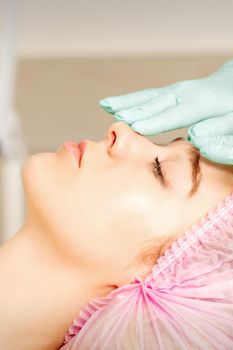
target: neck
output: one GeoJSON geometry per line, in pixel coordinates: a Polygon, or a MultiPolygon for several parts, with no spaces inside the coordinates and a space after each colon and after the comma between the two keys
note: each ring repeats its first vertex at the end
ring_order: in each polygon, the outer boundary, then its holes
{"type": "Polygon", "coordinates": [[[0,320],[1,327],[0,332],[0,348],[12,350],[16,348],[19,350],[35,349],[57,349],[63,342],[64,336],[70,324],[79,311],[90,299],[107,294],[106,287],[101,288],[95,280],[77,266],[72,266],[65,261],[61,255],[56,250],[52,243],[47,240],[45,232],[41,233],[37,226],[26,224],[16,233],[16,235],[0,247],[0,278],[1,290],[0,307],[1,311],[0,320]]]}

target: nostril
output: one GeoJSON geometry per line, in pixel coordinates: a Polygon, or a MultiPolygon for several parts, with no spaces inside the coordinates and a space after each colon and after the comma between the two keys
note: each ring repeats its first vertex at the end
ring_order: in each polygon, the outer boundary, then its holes
{"type": "Polygon", "coordinates": [[[116,138],[116,134],[113,130],[111,133],[111,141],[110,139],[111,143],[110,141],[110,147],[112,147],[115,142],[116,138]]]}

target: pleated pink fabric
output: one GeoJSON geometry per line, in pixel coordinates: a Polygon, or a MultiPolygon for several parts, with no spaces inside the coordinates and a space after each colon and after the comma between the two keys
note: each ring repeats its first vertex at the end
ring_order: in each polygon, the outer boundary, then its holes
{"type": "Polygon", "coordinates": [[[172,244],[157,261],[150,274],[142,281],[137,278],[131,283],[114,290],[105,297],[92,300],[82,309],[71,325],[65,337],[64,344],[60,349],[65,350],[194,350],[233,350],[233,192],[213,210],[208,213],[199,223],[194,225],[172,244]]]}

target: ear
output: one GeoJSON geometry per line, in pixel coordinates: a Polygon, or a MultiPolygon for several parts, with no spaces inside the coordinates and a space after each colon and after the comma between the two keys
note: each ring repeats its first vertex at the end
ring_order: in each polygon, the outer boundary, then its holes
{"type": "Polygon", "coordinates": [[[122,286],[128,284],[132,283],[136,278],[143,280],[151,273],[153,268],[157,261],[165,252],[172,244],[177,238],[175,234],[167,236],[159,236],[154,239],[147,241],[143,243],[144,247],[140,249],[139,253],[130,263],[123,267],[118,272],[114,279],[112,286],[114,285],[116,289],[117,288],[122,286]]]}
{"type": "Polygon", "coordinates": [[[136,278],[143,280],[151,273],[152,269],[155,264],[157,260],[158,252],[154,249],[150,251],[147,250],[147,251],[139,255],[132,261],[127,265],[125,266],[121,277],[120,275],[116,283],[118,287],[128,284],[132,283],[135,279],[136,278]]]}
{"type": "Polygon", "coordinates": [[[137,263],[135,263],[135,270],[136,276],[135,274],[134,278],[137,277],[141,280],[144,280],[151,272],[153,268],[156,264],[159,258],[164,255],[165,251],[170,247],[171,247],[172,243],[177,239],[177,235],[174,235],[174,234],[167,237],[161,236],[163,237],[157,237],[157,238],[153,240],[153,244],[151,246],[151,241],[149,247],[142,249],[137,259],[137,263]]]}

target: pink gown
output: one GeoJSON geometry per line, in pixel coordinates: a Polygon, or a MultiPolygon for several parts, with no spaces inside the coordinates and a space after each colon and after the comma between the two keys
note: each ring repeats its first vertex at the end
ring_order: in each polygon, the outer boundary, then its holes
{"type": "Polygon", "coordinates": [[[107,296],[92,300],[82,309],[70,326],[65,336],[64,343],[60,349],[65,350],[185,350],[233,350],[233,192],[213,210],[208,213],[200,222],[194,225],[172,244],[157,261],[150,274],[142,281],[136,278],[132,283],[123,286],[111,292],[107,296]]]}

